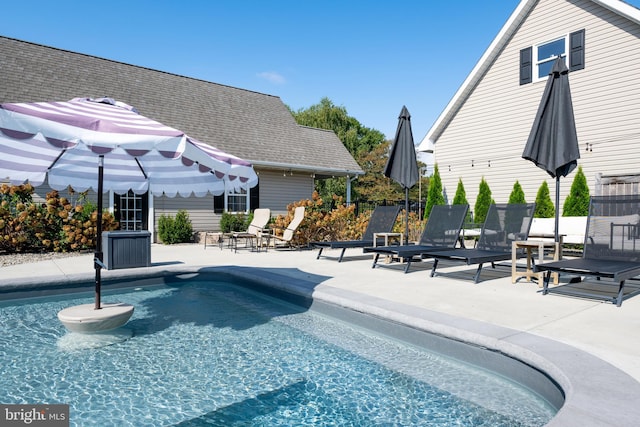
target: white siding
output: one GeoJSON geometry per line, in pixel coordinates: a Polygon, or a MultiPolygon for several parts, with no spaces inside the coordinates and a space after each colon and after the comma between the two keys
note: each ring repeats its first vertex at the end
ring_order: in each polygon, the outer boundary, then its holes
{"type": "MultiPolygon", "coordinates": [[[[463,180],[468,200],[473,208],[481,177],[486,178],[496,202],[506,202],[516,180],[523,186],[527,201],[534,201],[539,186],[545,178],[549,184],[552,200],[555,196],[555,182],[549,175],[521,157],[546,81],[519,86],[519,53],[521,49],[585,28],[585,69],[570,73],[570,82],[582,159],[578,161],[585,174],[593,195],[596,174],[622,174],[638,172],[637,162],[640,158],[640,86],[637,79],[640,68],[640,26],[588,0],[561,1],[557,0],[541,0],[525,20],[436,143],[436,159],[445,189],[450,200],[454,196],[459,177],[463,180]],[[592,144],[592,152],[585,151],[587,143],[592,144]]],[[[575,172],[561,179],[561,203],[567,197],[575,172]]]]}

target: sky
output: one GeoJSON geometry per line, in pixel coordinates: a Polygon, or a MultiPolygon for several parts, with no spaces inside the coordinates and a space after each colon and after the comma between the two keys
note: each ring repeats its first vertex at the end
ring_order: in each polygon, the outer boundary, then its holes
{"type": "MultiPolygon", "coordinates": [[[[4,36],[280,97],[283,102],[294,110],[307,109],[326,97],[366,127],[380,131],[389,139],[394,139],[400,111],[404,105],[410,111],[414,141],[418,145],[517,6],[520,0],[406,0],[402,2],[374,0],[227,0],[175,1],[164,0],[108,1],[23,0],[5,2],[0,34],[4,36]]],[[[639,8],[640,0],[627,1],[639,8]]]]}

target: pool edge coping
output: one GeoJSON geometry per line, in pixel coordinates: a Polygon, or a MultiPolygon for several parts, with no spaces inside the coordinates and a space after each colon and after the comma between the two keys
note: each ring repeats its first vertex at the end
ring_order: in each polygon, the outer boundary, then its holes
{"type": "MultiPolygon", "coordinates": [[[[527,332],[387,300],[362,293],[311,282],[305,283],[304,279],[266,271],[260,267],[218,266],[194,266],[176,265],[129,270],[113,270],[102,276],[104,280],[112,281],[121,278],[135,279],[190,274],[224,272],[234,276],[294,294],[400,323],[427,332],[496,351],[519,360],[545,373],[559,384],[565,394],[565,403],[547,426],[579,427],[597,425],[609,426],[632,425],[640,416],[640,383],[624,371],[589,353],[564,343],[527,332]],[[263,274],[256,274],[255,270],[262,270],[263,274]]],[[[44,282],[49,287],[92,281],[93,274],[79,274],[20,280],[0,280],[0,289],[18,290],[35,286],[42,287],[44,282]]]]}

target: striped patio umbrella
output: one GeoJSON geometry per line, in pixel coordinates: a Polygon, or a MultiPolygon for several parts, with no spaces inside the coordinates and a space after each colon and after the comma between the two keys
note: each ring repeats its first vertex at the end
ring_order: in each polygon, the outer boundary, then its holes
{"type": "Polygon", "coordinates": [[[139,195],[148,191],[157,196],[203,196],[207,194],[221,194],[226,189],[247,189],[256,185],[258,178],[250,163],[191,138],[184,133],[138,114],[133,107],[109,98],[77,98],[67,102],[11,103],[0,104],[0,180],[7,180],[14,184],[30,183],[36,187],[47,179],[50,187],[61,191],[71,185],[76,191],[94,190],[98,195],[97,247],[95,260],[96,272],[96,309],[100,308],[100,270],[102,266],[101,229],[102,193],[111,190],[122,195],[131,190],[139,195]]]}

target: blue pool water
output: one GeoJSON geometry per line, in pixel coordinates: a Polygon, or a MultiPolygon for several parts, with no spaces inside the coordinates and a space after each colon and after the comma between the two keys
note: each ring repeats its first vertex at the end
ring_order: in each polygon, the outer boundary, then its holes
{"type": "Polygon", "coordinates": [[[505,378],[471,366],[377,334],[227,282],[194,281],[169,286],[125,290],[103,296],[103,302],[124,302],[136,305],[135,312],[128,325],[91,343],[87,337],[67,333],[56,317],[57,311],[72,305],[91,303],[92,296],[60,296],[0,303],[0,403],[70,404],[71,426],[297,426],[302,425],[383,426],[542,426],[558,411],[539,396],[505,378]]]}

